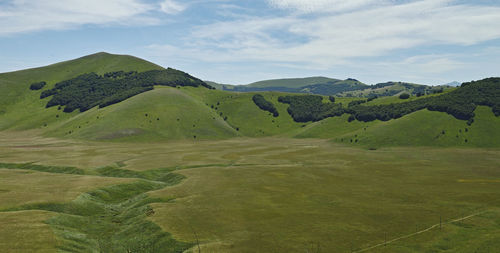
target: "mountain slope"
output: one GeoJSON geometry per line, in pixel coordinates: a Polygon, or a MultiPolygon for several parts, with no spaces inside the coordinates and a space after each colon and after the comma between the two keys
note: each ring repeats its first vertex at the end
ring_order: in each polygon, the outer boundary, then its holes
{"type": "Polygon", "coordinates": [[[278,79],[260,81],[246,85],[234,85],[222,84],[214,82],[206,82],[218,89],[223,90],[243,92],[252,92],[273,91],[295,93],[302,93],[323,95],[328,96],[332,95],[342,97],[362,97],[385,96],[393,96],[401,93],[418,94],[429,94],[451,88],[447,86],[431,87],[431,86],[402,82],[392,82],[380,83],[373,85],[367,85],[355,79],[349,78],[345,80],[334,79],[325,77],[309,77],[305,78],[300,78],[278,79]]]}
{"type": "MultiPolygon", "coordinates": [[[[442,112],[431,112],[419,107],[404,111],[405,116],[367,122],[358,121],[361,117],[350,117],[349,113],[363,113],[362,109],[366,106],[379,106],[375,108],[392,109],[401,107],[403,103],[439,97],[447,98],[450,93],[446,92],[419,97],[415,96],[405,100],[394,97],[376,99],[357,107],[349,107],[348,103],[361,98],[337,97],[333,106],[328,96],[316,97],[317,104],[315,108],[302,108],[306,111],[313,111],[323,106],[343,109],[344,115],[337,114],[318,118],[316,122],[295,122],[291,115],[296,111],[288,104],[279,102],[279,96],[302,96],[304,95],[269,91],[247,92],[234,92],[223,90],[214,90],[203,87],[186,87],[181,85],[177,87],[151,86],[152,90],[147,91],[103,108],[94,107],[80,112],[79,110],[64,112],[65,106],[45,108],[51,96],[40,100],[40,94],[53,88],[56,83],[70,79],[85,73],[93,72],[101,74],[118,71],[136,71],[144,73],[150,70],[162,70],[162,67],[134,57],[101,53],[40,68],[8,73],[0,74],[0,88],[6,95],[0,102],[0,130],[36,130],[40,135],[62,138],[73,138],[90,140],[119,141],[158,141],[223,139],[237,137],[260,137],[273,136],[307,138],[328,138],[341,143],[367,147],[390,146],[461,146],[498,147],[500,143],[499,136],[499,117],[493,116],[491,107],[477,107],[473,123],[461,120],[442,112]],[[273,104],[280,116],[275,117],[255,104],[253,97],[256,93],[262,95],[265,100],[273,104]],[[46,81],[47,85],[40,90],[30,90],[30,83],[46,81]]],[[[334,83],[309,85],[303,92],[318,92],[312,89],[334,89],[336,84],[343,83],[350,87],[367,86],[353,79],[329,81],[334,83]]],[[[466,101],[471,93],[466,92],[453,100],[466,101]]],[[[481,88],[481,83],[497,79],[486,79],[478,82],[474,87],[481,88]]],[[[465,86],[457,89],[469,89],[474,86],[465,86]]],[[[489,89],[493,88],[494,94],[498,90],[490,84],[489,89]]],[[[396,83],[404,88],[408,85],[396,83]]],[[[306,80],[311,81],[319,81],[314,78],[306,80]]],[[[86,97],[77,96],[80,100],[86,97]]]]}
{"type": "Polygon", "coordinates": [[[10,94],[0,101],[0,106],[8,104],[15,100],[24,93],[31,83],[42,81],[46,81],[49,87],[57,82],[69,79],[85,73],[94,72],[98,74],[103,74],[107,72],[120,71],[118,70],[129,71],[135,70],[140,72],[148,70],[164,69],[157,65],[135,57],[126,55],[115,55],[101,52],[72,60],[54,64],[48,66],[0,74],[0,90],[1,94],[10,94]]]}
{"type": "Polygon", "coordinates": [[[0,74],[0,94],[3,94],[0,104],[0,116],[3,118],[0,121],[0,130],[4,130],[9,128],[20,129],[25,129],[36,128],[40,122],[47,123],[56,121],[56,116],[66,118],[71,115],[58,113],[57,108],[45,109],[46,100],[39,100],[42,90],[34,91],[28,89],[32,83],[43,81],[47,82],[47,88],[52,88],[55,83],[70,79],[83,74],[93,72],[100,74],[116,71],[136,71],[159,70],[164,68],[157,65],[132,56],[122,55],[116,55],[105,53],[98,53],[92,55],[43,67],[7,73],[0,74]]]}
{"type": "MultiPolygon", "coordinates": [[[[1,100],[0,119],[0,130],[24,130],[35,129],[45,136],[76,138],[96,140],[167,140],[190,139],[217,139],[238,136],[237,131],[229,126],[222,118],[200,101],[195,99],[180,89],[157,86],[151,91],[135,96],[124,101],[108,107],[99,109],[95,107],[83,113],[71,110],[63,111],[64,106],[54,106],[46,108],[47,102],[51,100],[53,96],[40,99],[40,94],[53,88],[55,84],[64,81],[89,73],[103,74],[120,71],[135,71],[142,73],[152,70],[162,70],[167,75],[173,75],[179,72],[174,70],[168,71],[157,65],[132,56],[98,53],[73,60],[38,68],[8,73],[0,74],[0,89],[9,95],[1,100]],[[40,90],[30,90],[30,84],[41,81],[47,82],[47,86],[40,90]]],[[[188,75],[188,81],[197,79],[188,75]]],[[[74,97],[79,100],[86,98],[74,97]]]]}
{"type": "Polygon", "coordinates": [[[308,77],[306,78],[294,78],[280,79],[266,80],[252,83],[247,85],[248,87],[257,88],[282,87],[289,88],[299,88],[310,85],[332,82],[340,81],[339,79],[335,79],[324,77],[308,77]]]}
{"type": "Polygon", "coordinates": [[[237,131],[230,126],[214,112],[205,105],[185,92],[184,88],[156,87],[154,90],[137,95],[120,103],[99,109],[95,108],[67,120],[46,133],[50,136],[59,137],[66,137],[97,140],[152,140],[215,139],[228,138],[238,136],[237,131]]]}
{"type": "Polygon", "coordinates": [[[350,79],[342,80],[323,77],[310,77],[306,78],[276,79],[262,81],[246,85],[224,85],[215,83],[211,83],[220,89],[230,91],[247,92],[272,91],[295,93],[308,93],[324,95],[333,95],[345,92],[367,89],[369,86],[354,79],[350,79]]]}
{"type": "Polygon", "coordinates": [[[380,121],[364,122],[357,121],[347,122],[347,114],[341,117],[329,118],[322,121],[311,124],[296,134],[295,137],[302,138],[324,138],[331,139],[335,142],[371,148],[394,146],[430,146],[453,147],[498,147],[500,140],[500,117],[496,117],[489,107],[480,106],[475,111],[476,117],[475,122],[470,126],[465,123],[467,121],[459,120],[450,115],[440,112],[421,110],[405,116],[401,118],[384,122],[380,121]]]}
{"type": "Polygon", "coordinates": [[[476,118],[475,122],[471,126],[467,125],[465,121],[458,120],[450,115],[426,110],[422,110],[403,117],[399,119],[386,122],[382,122],[365,130],[359,130],[344,136],[347,139],[358,140],[357,144],[371,147],[390,146],[444,146],[485,147],[496,147],[500,141],[500,118],[495,116],[492,112],[491,108],[480,106],[475,110],[476,118]]]}

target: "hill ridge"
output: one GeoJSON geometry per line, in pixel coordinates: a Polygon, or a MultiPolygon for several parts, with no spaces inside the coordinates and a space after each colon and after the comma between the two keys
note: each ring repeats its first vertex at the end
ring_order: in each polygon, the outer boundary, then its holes
{"type": "MultiPolygon", "coordinates": [[[[352,96],[337,97],[319,96],[314,99],[321,110],[314,118],[316,122],[307,121],[308,117],[296,117],[306,122],[296,122],[290,113],[295,113],[288,104],[278,101],[281,96],[304,96],[296,93],[288,93],[282,90],[272,91],[259,90],[243,92],[231,92],[235,90],[214,90],[192,87],[185,87],[181,84],[176,87],[163,87],[155,85],[153,89],[103,108],[89,107],[82,113],[70,110],[63,112],[64,106],[45,107],[51,98],[40,99],[41,93],[54,89],[56,84],[88,73],[120,79],[128,71],[144,73],[153,70],[165,70],[165,68],[133,56],[111,54],[104,52],[94,54],[63,62],[15,73],[0,74],[0,92],[8,95],[0,101],[0,131],[7,130],[21,131],[28,130],[36,130],[43,136],[62,138],[107,141],[154,141],[226,139],[237,137],[264,137],[273,136],[303,138],[326,138],[344,144],[365,146],[385,136],[386,132],[377,129],[388,129],[392,127],[398,131],[403,131],[402,126],[423,130],[419,132],[424,138],[440,135],[433,130],[439,129],[443,122],[451,122],[444,132],[465,130],[466,121],[456,119],[445,113],[414,109],[414,113],[402,112],[403,117],[381,122],[375,111],[364,111],[365,106],[376,106],[388,109],[387,114],[391,117],[392,104],[399,104],[448,94],[448,89],[440,93],[417,96],[412,95],[408,100],[400,99],[396,96],[375,99],[375,97],[369,99],[352,96]],[[365,113],[375,113],[375,120],[368,122],[362,122],[355,119],[365,120],[365,113]],[[30,90],[30,83],[46,81],[46,85],[39,85],[40,90],[30,90]],[[257,101],[266,101],[267,106],[257,105],[254,98],[259,93],[263,98],[257,101]],[[423,121],[428,121],[430,128],[423,128],[423,121]],[[355,106],[360,103],[366,103],[357,107],[352,107],[353,111],[347,110],[351,105],[355,106]],[[272,113],[263,109],[275,107],[272,113]],[[366,132],[372,136],[359,135],[366,132]],[[371,126],[379,126],[368,131],[371,126]]],[[[495,143],[500,143],[499,128],[496,124],[498,118],[479,107],[475,119],[467,128],[477,135],[467,137],[463,134],[457,133],[457,137],[447,135],[439,145],[491,147],[495,143]],[[482,129],[478,135],[474,129],[482,129]]],[[[352,78],[327,84],[310,85],[301,92],[311,93],[325,87],[329,89],[341,87],[345,89],[352,88],[356,92],[357,86],[366,85],[352,78]]],[[[395,135],[399,137],[389,143],[381,141],[381,145],[426,145],[431,142],[417,140],[418,136],[410,134],[407,141],[403,136],[395,135]]],[[[402,82],[379,84],[382,90],[394,84],[404,86],[402,82]]],[[[467,109],[470,116],[473,112],[467,109]]]]}

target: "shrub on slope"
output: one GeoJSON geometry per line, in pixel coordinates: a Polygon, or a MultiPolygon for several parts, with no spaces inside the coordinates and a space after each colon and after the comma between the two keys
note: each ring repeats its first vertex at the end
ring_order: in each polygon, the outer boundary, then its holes
{"type": "Polygon", "coordinates": [[[39,90],[43,88],[46,84],[46,82],[44,81],[40,82],[39,82],[31,84],[30,87],[31,90],[39,90]]]}

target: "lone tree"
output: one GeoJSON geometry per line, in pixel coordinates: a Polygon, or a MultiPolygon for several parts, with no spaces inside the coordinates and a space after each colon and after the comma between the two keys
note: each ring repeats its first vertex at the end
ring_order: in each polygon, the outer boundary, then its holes
{"type": "Polygon", "coordinates": [[[406,99],[410,98],[410,95],[408,93],[404,93],[400,95],[399,98],[402,99],[406,99]]]}
{"type": "Polygon", "coordinates": [[[39,90],[43,88],[46,84],[46,82],[42,81],[43,82],[39,82],[31,84],[30,87],[31,90],[39,90]]]}

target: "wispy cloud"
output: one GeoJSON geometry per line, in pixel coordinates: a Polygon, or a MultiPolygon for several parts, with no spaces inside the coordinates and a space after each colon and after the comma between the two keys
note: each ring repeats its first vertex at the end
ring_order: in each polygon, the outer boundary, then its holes
{"type": "Polygon", "coordinates": [[[6,35],[44,30],[54,30],[71,28],[86,24],[107,24],[111,23],[116,24],[136,24],[149,25],[158,23],[158,19],[150,17],[145,14],[156,9],[154,5],[149,3],[145,3],[139,0],[67,0],[63,1],[55,0],[8,0],[0,4],[0,35],[6,35]]]}
{"type": "MultiPolygon", "coordinates": [[[[359,57],[370,57],[383,55],[395,50],[414,48],[420,46],[451,45],[472,45],[494,39],[500,38],[500,29],[496,29],[500,21],[500,7],[456,4],[449,0],[422,0],[348,12],[334,15],[325,15],[305,16],[292,14],[282,17],[251,17],[199,26],[185,39],[186,43],[181,46],[169,45],[168,50],[174,54],[184,55],[189,54],[199,55],[202,61],[217,61],[221,59],[240,61],[246,60],[293,64],[300,66],[309,65],[320,69],[334,66],[359,57]],[[209,55],[219,55],[213,58],[209,55]]],[[[310,1],[282,1],[291,4],[300,5],[310,1]]],[[[317,4],[337,1],[318,0],[317,4]]],[[[367,3],[371,1],[357,1],[367,3]]]]}
{"type": "Polygon", "coordinates": [[[278,8],[291,9],[306,13],[315,12],[345,11],[370,6],[377,4],[382,4],[387,3],[387,0],[268,0],[271,5],[278,8]]]}
{"type": "Polygon", "coordinates": [[[181,12],[185,10],[188,7],[185,5],[173,0],[164,0],[160,5],[162,11],[168,14],[176,14],[181,12]]]}

